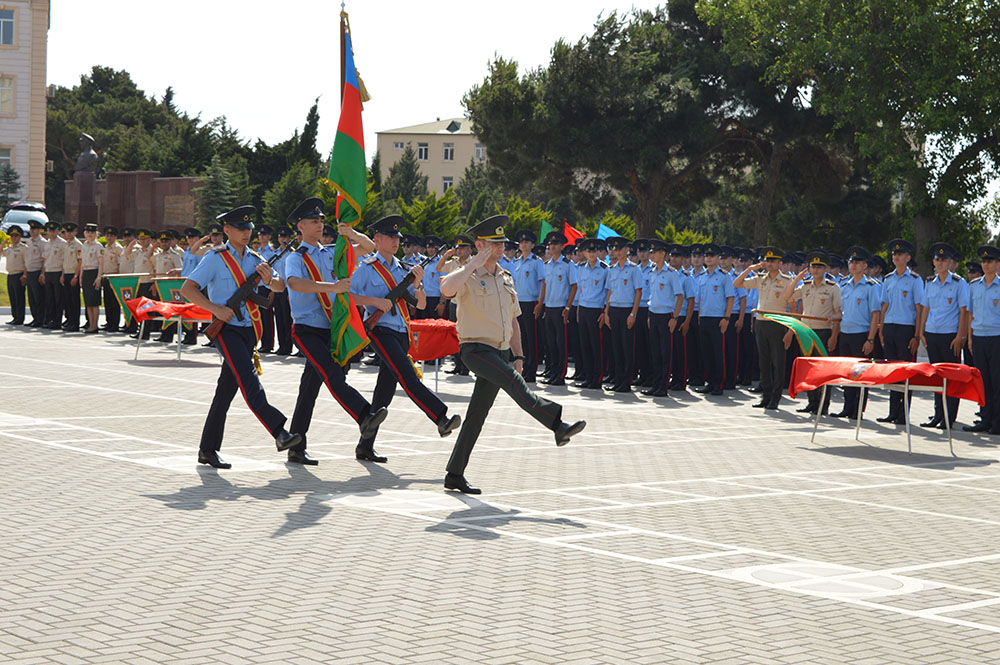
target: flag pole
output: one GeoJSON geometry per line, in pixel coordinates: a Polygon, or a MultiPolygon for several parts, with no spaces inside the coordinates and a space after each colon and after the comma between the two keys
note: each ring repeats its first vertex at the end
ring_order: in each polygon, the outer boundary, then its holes
{"type": "Polygon", "coordinates": [[[345,59],[346,55],[345,28],[345,20],[347,15],[345,9],[345,3],[341,1],[340,25],[340,99],[342,107],[344,94],[345,80],[345,59]]]}

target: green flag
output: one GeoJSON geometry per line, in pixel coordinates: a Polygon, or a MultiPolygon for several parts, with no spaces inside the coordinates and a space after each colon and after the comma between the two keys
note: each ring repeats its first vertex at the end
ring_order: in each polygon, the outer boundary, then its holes
{"type": "Polygon", "coordinates": [[[538,238],[539,243],[544,243],[546,236],[554,230],[547,220],[542,220],[541,224],[540,231],[538,238]]]}
{"type": "Polygon", "coordinates": [[[132,321],[132,315],[125,302],[136,298],[140,277],[137,275],[131,276],[108,277],[109,282],[124,314],[126,325],[130,325],[132,321]]]}
{"type": "MultiPolygon", "coordinates": [[[[180,293],[181,288],[186,280],[185,278],[179,278],[177,279],[158,279],[154,281],[158,296],[159,301],[182,304],[188,302],[180,293]]],[[[189,329],[198,323],[184,322],[184,328],[189,329]]]]}
{"type": "Polygon", "coordinates": [[[761,317],[778,323],[792,330],[797,340],[803,355],[808,356],[816,355],[827,356],[829,355],[822,342],[813,330],[807,326],[800,320],[792,316],[761,313],[761,317]]]}

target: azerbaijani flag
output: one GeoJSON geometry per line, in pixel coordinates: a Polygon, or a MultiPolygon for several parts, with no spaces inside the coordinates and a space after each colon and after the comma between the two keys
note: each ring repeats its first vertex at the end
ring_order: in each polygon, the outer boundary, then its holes
{"type": "Polygon", "coordinates": [[[776,322],[790,329],[794,334],[804,356],[820,355],[821,356],[829,356],[829,355],[822,342],[813,330],[797,318],[790,316],[760,312],[760,317],[776,322]]]}
{"type": "MultiPolygon", "coordinates": [[[[354,226],[359,223],[366,203],[367,177],[362,122],[362,108],[358,80],[353,58],[352,45],[346,22],[341,21],[344,43],[344,89],[338,129],[330,161],[329,180],[338,193],[336,221],[354,226]]],[[[336,295],[331,315],[331,357],[342,367],[369,342],[360,315],[348,292],[336,295]]],[[[350,277],[356,264],[352,245],[340,234],[336,241],[334,259],[334,274],[339,279],[350,277]]]]}

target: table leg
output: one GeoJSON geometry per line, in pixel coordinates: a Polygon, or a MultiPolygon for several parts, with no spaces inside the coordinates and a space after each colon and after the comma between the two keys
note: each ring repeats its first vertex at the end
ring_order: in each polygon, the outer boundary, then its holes
{"type": "Polygon", "coordinates": [[[823,404],[825,404],[826,396],[828,388],[828,385],[824,384],[822,390],[820,401],[820,405],[816,412],[816,416],[814,424],[814,428],[812,434],[811,442],[815,443],[815,438],[818,427],[818,425],[823,408],[823,404]]]}
{"type": "Polygon", "coordinates": [[[862,419],[864,406],[865,402],[866,386],[862,386],[859,399],[856,428],[856,440],[860,442],[860,427],[862,419]]]}
{"type": "Polygon", "coordinates": [[[908,378],[904,384],[903,396],[904,406],[903,404],[908,447],[908,453],[912,455],[912,447],[910,423],[909,394],[909,380],[908,378]]]}
{"type": "Polygon", "coordinates": [[[181,341],[183,337],[183,321],[184,323],[183,314],[179,318],[177,327],[176,331],[177,347],[177,362],[180,363],[181,361],[181,341]]]}
{"type": "Polygon", "coordinates": [[[950,452],[953,457],[957,457],[954,452],[953,445],[951,426],[947,404],[947,379],[943,378],[942,397],[942,401],[944,416],[945,427],[948,438],[950,452]]]}
{"type": "Polygon", "coordinates": [[[144,320],[139,325],[137,342],[134,360],[137,360],[138,355],[142,340],[145,326],[146,326],[146,321],[144,320]]]}

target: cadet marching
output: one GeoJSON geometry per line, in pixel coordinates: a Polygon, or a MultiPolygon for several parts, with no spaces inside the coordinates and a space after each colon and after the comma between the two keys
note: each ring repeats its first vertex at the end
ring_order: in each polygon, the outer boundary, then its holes
{"type": "MultiPolygon", "coordinates": [[[[237,391],[292,463],[317,465],[306,451],[308,430],[320,388],[325,387],[359,428],[358,460],[386,464],[373,445],[398,386],[444,437],[460,430],[445,475],[445,488],[479,494],[464,476],[472,450],[496,394],[503,389],[563,445],[586,424],[564,422],[559,404],[534,391],[532,384],[616,393],[638,390],[651,398],[650,407],[669,406],[671,395],[691,389],[709,399],[742,389],[760,396],[753,406],[768,411],[779,409],[797,349],[790,330],[762,315],[790,313],[812,329],[833,356],[913,361],[922,344],[930,361],[974,364],[982,374],[988,403],[966,431],[1000,434],[1000,249],[983,245],[966,265],[968,281],[955,273],[964,258],[946,242],[931,246],[934,274],[925,277],[912,272],[913,245],[898,238],[885,248],[893,265],[855,245],[842,256],[825,251],[785,252],[773,246],[753,250],[712,243],[681,245],[655,239],[587,238],[570,245],[560,231],[540,239],[528,230],[507,238],[505,216],[487,218],[452,240],[404,234],[401,216],[385,217],[362,232],[326,224],[322,201],[311,197],[297,206],[279,227],[253,226],[256,210],[246,205],[221,215],[206,235],[192,227],[181,234],[105,226],[101,244],[96,224],[84,225],[81,243],[76,224],[31,223],[27,239],[15,228],[3,246],[13,325],[74,332],[89,334],[126,332],[138,336],[135,321],[126,329],[108,275],[141,274],[137,296],[153,297],[154,277],[184,277],[183,296],[225,322],[214,344],[224,361],[204,428],[197,461],[219,468],[231,467],[219,454],[228,407],[237,391]],[[445,318],[455,321],[460,350],[451,373],[475,375],[475,387],[464,420],[422,383],[409,357],[411,319],[445,318]],[[368,399],[347,382],[347,368],[330,360],[330,318],[336,294],[350,294],[365,319],[379,371],[374,393],[368,399]],[[290,420],[268,402],[253,361],[257,353],[293,354],[305,358],[298,397],[290,420]],[[339,233],[354,246],[358,261],[353,277],[337,281],[333,274],[333,243],[339,233]],[[247,302],[236,313],[225,304],[247,278],[258,281],[256,292],[270,307],[247,302]],[[392,302],[385,297],[403,279],[412,280],[408,297],[392,302]],[[296,250],[281,255],[294,236],[296,250]],[[103,300],[105,326],[97,327],[103,300]]],[[[921,426],[941,428],[958,417],[958,399],[936,396],[934,416],[921,426]]],[[[858,389],[844,388],[835,417],[855,417],[864,407],[858,389]]],[[[903,396],[894,392],[881,422],[904,423],[903,396]]],[[[799,413],[830,412],[832,389],[822,404],[819,391],[812,391],[799,413]]],[[[160,328],[158,341],[169,342],[175,332],[170,325],[160,328]]],[[[198,332],[193,326],[183,336],[183,344],[196,344],[198,332]]]]}

